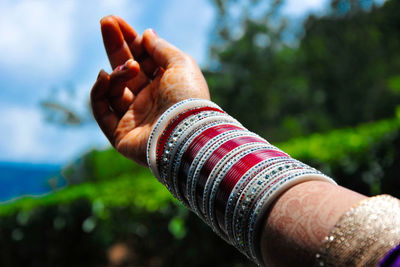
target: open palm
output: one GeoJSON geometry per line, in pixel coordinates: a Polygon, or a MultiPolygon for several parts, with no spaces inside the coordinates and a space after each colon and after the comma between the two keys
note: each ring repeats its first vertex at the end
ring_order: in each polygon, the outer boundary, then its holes
{"type": "Polygon", "coordinates": [[[209,99],[209,91],[204,78],[197,64],[192,58],[156,35],[153,30],[146,30],[142,37],[121,18],[114,16],[110,16],[101,20],[101,26],[104,44],[111,65],[114,70],[111,74],[101,71],[92,89],[91,98],[93,113],[100,127],[113,146],[122,154],[142,165],[146,165],[146,145],[151,131],[158,117],[168,108],[179,101],[189,98],[198,98],[209,99]]]}

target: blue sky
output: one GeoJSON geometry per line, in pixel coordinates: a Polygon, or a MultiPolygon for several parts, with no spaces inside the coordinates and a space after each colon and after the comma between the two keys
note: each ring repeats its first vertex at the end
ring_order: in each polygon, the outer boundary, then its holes
{"type": "MultiPolygon", "coordinates": [[[[61,0],[57,1],[47,0],[1,0],[0,5],[1,14],[0,23],[0,161],[43,163],[65,164],[94,146],[100,148],[108,146],[107,142],[94,122],[78,128],[56,126],[45,122],[38,103],[50,95],[53,87],[62,88],[71,83],[76,87],[77,97],[72,105],[78,108],[83,106],[88,97],[91,86],[101,68],[110,71],[101,40],[99,21],[104,15],[115,14],[127,20],[140,34],[147,28],[154,28],[158,34],[194,57],[203,66],[207,60],[209,35],[214,22],[215,13],[211,0],[172,0],[168,1],[158,0],[107,0],[93,1],[61,0]]],[[[327,3],[327,0],[288,0],[282,12],[294,17],[301,17],[310,12],[320,12],[327,3]]]]}

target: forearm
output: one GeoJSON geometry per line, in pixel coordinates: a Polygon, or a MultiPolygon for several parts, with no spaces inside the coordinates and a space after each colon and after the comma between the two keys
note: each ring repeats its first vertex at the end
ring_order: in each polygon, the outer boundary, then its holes
{"type": "Polygon", "coordinates": [[[268,216],[266,216],[264,226],[261,233],[261,249],[265,266],[311,266],[315,261],[315,256],[319,251],[323,241],[340,217],[359,202],[367,197],[342,187],[329,183],[317,181],[311,181],[302,183],[291,188],[278,198],[272,206],[268,216]]]}
{"type": "Polygon", "coordinates": [[[250,132],[212,103],[202,100],[190,100],[181,102],[164,113],[157,123],[149,139],[148,154],[149,165],[156,177],[180,200],[211,226],[216,233],[260,265],[284,266],[303,265],[307,266],[314,263],[319,252],[325,247],[323,260],[330,262],[345,248],[334,237],[343,238],[343,243],[352,243],[352,248],[344,251],[342,262],[361,262],[376,263],[400,238],[397,232],[385,234],[385,224],[393,222],[396,230],[400,231],[400,206],[397,199],[383,198],[370,202],[380,205],[376,213],[367,207],[371,204],[363,201],[369,198],[339,186],[331,179],[315,169],[296,160],[255,134],[250,132]],[[375,239],[377,234],[384,234],[383,242],[376,248],[380,251],[375,255],[363,255],[363,250],[374,253],[374,247],[369,244],[375,240],[368,237],[364,225],[351,222],[353,218],[365,222],[369,215],[384,215],[387,207],[396,211],[392,217],[381,224],[376,224],[375,239]],[[352,236],[355,232],[360,233],[360,244],[353,244],[352,236]],[[336,224],[343,221],[348,228],[336,224]],[[357,205],[355,214],[349,214],[353,209],[357,205]],[[340,229],[339,233],[330,234],[336,229],[340,229]],[[323,242],[328,235],[330,240],[323,242]],[[359,202],[367,204],[357,206],[359,202]],[[358,261],[359,254],[363,261],[358,261]],[[364,236],[367,242],[363,243],[364,236]]]}

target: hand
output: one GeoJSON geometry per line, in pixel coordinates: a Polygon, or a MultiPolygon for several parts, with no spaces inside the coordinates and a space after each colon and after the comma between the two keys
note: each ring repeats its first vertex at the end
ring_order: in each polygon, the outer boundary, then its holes
{"type": "Polygon", "coordinates": [[[196,62],[189,56],[159,37],[153,30],[149,29],[144,32],[142,37],[121,18],[114,16],[109,16],[101,20],[101,27],[104,45],[111,65],[114,70],[111,75],[101,70],[91,92],[91,103],[94,116],[100,127],[113,146],[123,155],[142,165],[147,165],[146,158],[146,146],[151,131],[158,118],[164,111],[177,102],[190,98],[198,98],[209,99],[209,91],[205,80],[196,62]]]}

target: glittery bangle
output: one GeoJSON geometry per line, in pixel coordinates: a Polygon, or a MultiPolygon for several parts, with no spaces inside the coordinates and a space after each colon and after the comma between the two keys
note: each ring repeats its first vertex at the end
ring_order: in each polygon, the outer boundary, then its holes
{"type": "Polygon", "coordinates": [[[201,200],[200,210],[207,221],[210,222],[208,216],[207,217],[208,211],[208,195],[213,185],[214,180],[219,171],[223,168],[232,157],[238,154],[243,153],[243,151],[252,150],[247,153],[249,153],[257,149],[265,147],[268,147],[268,145],[257,142],[255,143],[246,143],[236,147],[227,153],[223,154],[223,158],[219,158],[215,165],[213,163],[211,171],[206,171],[205,175],[202,171],[206,169],[204,168],[200,171],[200,175],[204,174],[206,178],[204,185],[202,185],[203,191],[199,191],[198,195],[202,195],[201,200]]]}
{"type": "Polygon", "coordinates": [[[178,173],[180,167],[182,156],[193,139],[197,137],[203,131],[208,128],[221,124],[231,123],[232,125],[241,126],[238,122],[231,117],[225,116],[227,117],[216,116],[205,119],[201,121],[197,124],[192,126],[191,128],[187,130],[187,135],[181,137],[181,138],[178,142],[179,145],[175,147],[172,153],[173,157],[170,165],[167,171],[167,175],[172,178],[168,179],[172,182],[176,196],[176,197],[187,205],[188,205],[186,194],[186,192],[180,190],[180,183],[178,173]]]}
{"type": "MultiPolygon", "coordinates": [[[[226,133],[226,136],[221,136],[221,138],[213,143],[203,147],[199,154],[198,159],[193,161],[198,162],[189,172],[189,174],[192,178],[192,183],[189,189],[190,194],[189,200],[196,213],[205,220],[204,218],[204,214],[198,205],[202,203],[202,199],[206,182],[212,170],[223,157],[235,148],[245,145],[253,146],[261,142],[257,140],[263,140],[258,135],[251,133],[247,131],[235,131],[226,133]]],[[[265,144],[270,144],[266,142],[265,144]]]]}
{"type": "Polygon", "coordinates": [[[206,122],[210,121],[210,117],[218,116],[219,119],[221,115],[226,118],[230,118],[225,114],[213,111],[204,111],[198,114],[192,115],[182,120],[173,130],[168,137],[163,150],[162,159],[159,164],[158,168],[160,172],[160,176],[162,177],[166,175],[166,171],[168,168],[168,164],[170,164],[173,157],[172,151],[174,151],[175,147],[179,146],[179,142],[183,139],[185,139],[190,132],[190,128],[191,129],[200,123],[200,124],[204,125],[204,122],[199,122],[206,119],[205,123],[206,122]]]}
{"type": "Polygon", "coordinates": [[[207,119],[206,122],[211,120],[207,118],[218,116],[223,116],[227,118],[229,117],[225,114],[213,111],[203,111],[203,112],[189,116],[183,120],[175,127],[166,140],[163,150],[163,154],[161,156],[161,160],[158,161],[158,166],[160,177],[164,185],[166,185],[169,190],[173,190],[169,181],[167,173],[168,167],[172,160],[173,156],[172,152],[177,145],[179,145],[179,141],[186,137],[189,130],[194,125],[198,125],[199,121],[207,119]]]}
{"type": "MultiPolygon", "coordinates": [[[[219,124],[219,125],[209,128],[203,131],[195,138],[192,141],[187,148],[182,157],[182,163],[180,167],[178,175],[187,175],[189,181],[191,177],[191,174],[189,170],[191,168],[194,159],[197,155],[203,146],[213,138],[219,135],[229,131],[237,130],[244,130],[244,129],[235,125],[229,124],[219,124]]],[[[186,192],[190,192],[189,186],[190,188],[191,183],[187,183],[186,187],[186,192]]]]}
{"type": "Polygon", "coordinates": [[[369,198],[360,202],[341,217],[325,239],[319,254],[316,255],[316,266],[377,266],[380,260],[388,251],[400,243],[400,201],[388,195],[380,195],[375,197],[369,198]]]}
{"type": "MultiPolygon", "coordinates": [[[[208,114],[225,113],[221,110],[216,108],[210,107],[197,107],[192,109],[188,110],[174,118],[162,133],[157,143],[156,155],[157,161],[157,166],[160,161],[168,140],[173,137],[172,133],[182,121],[189,117],[191,117],[190,121],[192,122],[196,119],[199,120],[203,118],[208,114]]],[[[179,136],[176,134],[175,138],[179,136]]]]}
{"type": "MultiPolygon", "coordinates": [[[[207,203],[206,204],[206,210],[208,215],[207,217],[209,222],[211,226],[216,232],[220,232],[220,230],[217,222],[214,204],[216,192],[222,180],[226,175],[231,168],[233,166],[244,157],[250,154],[256,153],[267,154],[277,148],[271,145],[267,145],[260,143],[256,147],[247,149],[244,151],[234,156],[234,157],[224,164],[222,164],[222,168],[214,173],[213,175],[214,169],[207,182],[207,183],[211,184],[208,187],[206,183],[203,202],[207,203]]],[[[220,234],[223,235],[223,233],[220,234]]]]}
{"type": "Polygon", "coordinates": [[[229,142],[238,138],[243,137],[248,135],[248,131],[243,129],[239,130],[231,130],[223,133],[217,136],[212,139],[206,144],[200,148],[196,156],[193,160],[190,167],[187,172],[188,181],[186,191],[188,194],[189,202],[194,209],[197,214],[199,210],[197,205],[196,196],[196,188],[199,182],[199,177],[200,172],[198,167],[202,168],[205,162],[206,163],[209,156],[216,151],[218,151],[223,143],[229,142]]]}
{"type": "Polygon", "coordinates": [[[186,150],[187,147],[194,138],[204,130],[222,124],[233,123],[228,116],[225,121],[220,118],[208,118],[199,124],[193,126],[190,130],[190,134],[183,136],[178,145],[174,147],[173,152],[173,156],[166,170],[167,176],[169,177],[168,179],[172,185],[174,193],[176,191],[176,197],[187,205],[191,208],[187,200],[185,188],[181,187],[181,180],[187,178],[186,175],[179,177],[179,169],[182,162],[182,156],[186,150]]]}
{"type": "Polygon", "coordinates": [[[191,179],[192,179],[191,175],[188,173],[192,160],[188,155],[188,152],[192,150],[193,152],[193,147],[191,147],[195,141],[197,139],[207,133],[217,128],[222,131],[215,131],[223,134],[224,130],[222,129],[237,130],[243,129],[237,125],[233,124],[225,123],[218,123],[211,127],[207,127],[202,130],[200,130],[190,137],[183,147],[180,154],[180,164],[176,166],[179,168],[176,171],[177,177],[185,177],[185,179],[179,179],[179,187],[181,192],[185,192],[185,197],[188,202],[189,200],[190,189],[189,188],[192,183],[191,179]]]}
{"type": "Polygon", "coordinates": [[[165,128],[165,127],[170,121],[172,119],[177,115],[183,111],[192,108],[197,107],[208,106],[212,107],[219,108],[216,104],[210,101],[202,99],[187,99],[182,101],[175,104],[169,108],[160,116],[152,130],[149,137],[147,144],[147,153],[146,153],[148,165],[154,176],[161,182],[156,162],[156,148],[158,139],[160,135],[165,128]]]}
{"type": "Polygon", "coordinates": [[[233,217],[233,229],[234,227],[233,235],[236,246],[242,251],[249,256],[249,245],[246,240],[248,230],[250,222],[250,218],[257,204],[263,196],[271,187],[275,187],[280,182],[291,176],[294,170],[298,169],[303,172],[307,166],[303,164],[299,164],[293,159],[287,162],[268,168],[262,172],[254,179],[248,185],[242,192],[238,202],[236,204],[233,217]],[[282,170],[278,169],[283,166],[282,170]]]}
{"type": "Polygon", "coordinates": [[[232,191],[230,195],[226,206],[225,213],[225,224],[227,235],[233,238],[231,243],[234,243],[233,223],[234,217],[235,206],[241,196],[249,184],[250,193],[255,193],[260,186],[264,183],[265,177],[265,173],[273,172],[275,168],[276,169],[281,172],[283,172],[290,168],[296,167],[301,165],[293,163],[294,160],[292,158],[282,157],[278,157],[262,161],[245,174],[232,191]]]}
{"type": "Polygon", "coordinates": [[[203,157],[204,165],[200,166],[203,167],[199,170],[199,179],[196,179],[196,183],[199,187],[203,189],[209,176],[214,168],[219,162],[221,160],[230,152],[239,147],[243,145],[252,143],[256,144],[257,143],[261,144],[270,145],[269,143],[258,137],[250,134],[248,132],[244,132],[244,134],[239,135],[227,140],[227,139],[221,140],[224,142],[219,142],[214,145],[214,149],[208,151],[208,153],[205,153],[205,157],[203,157]]]}
{"type": "Polygon", "coordinates": [[[245,156],[238,161],[232,166],[230,167],[228,171],[222,179],[219,185],[214,183],[215,191],[215,197],[211,196],[210,197],[215,203],[215,210],[217,221],[219,227],[222,231],[226,232],[225,221],[225,212],[229,196],[232,192],[236,184],[242,179],[244,179],[246,173],[258,164],[263,161],[273,158],[289,157],[287,154],[274,147],[273,149],[270,149],[256,152],[245,156]]]}

